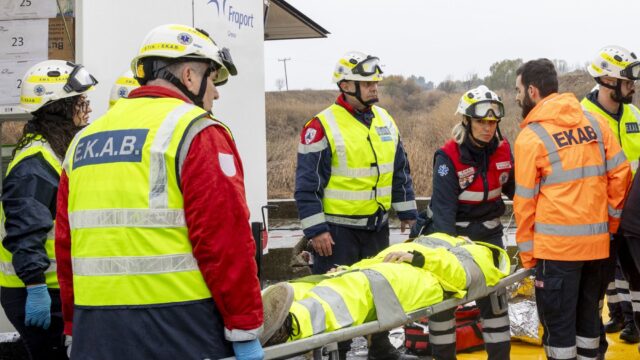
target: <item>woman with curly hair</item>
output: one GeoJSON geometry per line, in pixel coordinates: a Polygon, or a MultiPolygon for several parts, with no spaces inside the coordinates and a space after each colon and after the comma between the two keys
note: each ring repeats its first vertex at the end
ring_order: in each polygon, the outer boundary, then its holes
{"type": "Polygon", "coordinates": [[[75,134],[87,123],[91,109],[85,93],[98,83],[81,65],[59,60],[48,60],[33,66],[24,77],[20,101],[21,106],[34,116],[24,127],[23,133],[13,152],[13,158],[8,167],[2,190],[2,246],[0,250],[0,302],[8,318],[19,333],[31,359],[67,359],[64,343],[63,325],[54,249],[54,221],[56,214],[56,198],[62,163],[67,149],[75,134]]]}

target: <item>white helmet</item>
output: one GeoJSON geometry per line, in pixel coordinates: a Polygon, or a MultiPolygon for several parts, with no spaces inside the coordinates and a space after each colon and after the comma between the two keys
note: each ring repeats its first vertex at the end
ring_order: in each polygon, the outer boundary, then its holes
{"type": "Polygon", "coordinates": [[[142,43],[138,55],[131,61],[131,69],[137,79],[141,80],[154,74],[148,74],[153,70],[145,68],[143,59],[152,57],[173,59],[186,58],[196,60],[210,60],[218,71],[214,84],[223,85],[228,79],[229,75],[236,75],[237,71],[233,63],[228,48],[219,49],[215,42],[204,31],[184,25],[172,24],[157,26],[149,32],[142,43]]]}
{"type": "Polygon", "coordinates": [[[92,89],[98,82],[82,65],[76,64],[62,60],[46,60],[35,65],[27,71],[22,81],[20,101],[20,106],[28,112],[34,112],[51,102],[61,99],[82,94],[92,89]]]}
{"type": "Polygon", "coordinates": [[[356,51],[350,51],[340,58],[333,73],[333,83],[339,83],[344,80],[363,81],[381,81],[383,72],[379,65],[379,58],[356,51]]]}
{"type": "Polygon", "coordinates": [[[588,71],[591,76],[595,78],[606,76],[626,80],[636,80],[640,79],[640,62],[634,53],[620,46],[610,45],[603,48],[599,51],[597,55],[588,67],[588,71]]]}
{"type": "Polygon", "coordinates": [[[120,98],[124,98],[128,97],[129,93],[140,86],[138,82],[133,76],[132,70],[128,70],[118,78],[114,84],[111,90],[109,103],[109,107],[112,107],[120,98]]]}
{"type": "Polygon", "coordinates": [[[474,118],[489,120],[500,120],[505,115],[504,105],[500,97],[494,92],[482,84],[480,87],[469,90],[461,97],[455,114],[460,114],[474,118]]]}

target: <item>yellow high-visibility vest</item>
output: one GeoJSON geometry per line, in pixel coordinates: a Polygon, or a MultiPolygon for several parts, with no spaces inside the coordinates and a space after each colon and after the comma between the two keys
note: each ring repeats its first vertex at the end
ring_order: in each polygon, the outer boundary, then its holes
{"type": "Polygon", "coordinates": [[[353,216],[362,216],[373,215],[380,208],[386,211],[391,207],[391,200],[394,163],[399,136],[399,131],[394,121],[387,111],[377,106],[371,107],[374,115],[369,129],[341,106],[334,104],[316,116],[324,127],[332,153],[331,174],[329,182],[324,190],[323,207],[326,214],[353,216]]]}
{"type": "Polygon", "coordinates": [[[201,108],[173,98],[136,98],[120,100],[103,116],[81,131],[71,143],[63,165],[69,177],[69,191],[68,208],[72,240],[72,257],[75,304],[86,306],[147,305],[183,302],[210,298],[211,294],[198,267],[188,235],[179,180],[180,168],[193,138],[205,128],[214,124],[214,120],[201,108]]]}
{"type": "MultiPolygon", "coordinates": [[[[43,158],[57,173],[59,177],[62,169],[60,160],[55,154],[48,143],[40,136],[36,136],[33,141],[18,152],[10,163],[7,170],[7,176],[17,164],[26,158],[40,154],[43,158]]],[[[12,254],[2,246],[0,246],[0,286],[14,288],[24,288],[25,285],[16,274],[15,270],[12,263],[12,254]]],[[[49,266],[45,271],[45,277],[46,283],[49,288],[59,288],[56,270],[55,248],[54,244],[55,234],[55,217],[54,220],[54,225],[47,235],[45,243],[45,249],[50,262],[49,266]]],[[[0,213],[0,222],[1,224],[0,233],[2,239],[6,236],[5,223],[6,217],[3,210],[0,213]]]]}
{"type": "Polygon", "coordinates": [[[604,118],[608,120],[609,125],[619,142],[627,159],[629,160],[633,175],[637,171],[640,155],[640,111],[634,104],[621,104],[623,111],[619,122],[614,119],[597,105],[585,97],[580,103],[586,110],[600,115],[604,118]]]}

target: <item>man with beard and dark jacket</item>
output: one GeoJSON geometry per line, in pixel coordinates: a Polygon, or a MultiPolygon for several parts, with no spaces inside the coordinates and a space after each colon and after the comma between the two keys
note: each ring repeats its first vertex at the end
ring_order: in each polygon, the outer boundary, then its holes
{"type": "Polygon", "coordinates": [[[2,196],[2,246],[0,250],[0,301],[8,319],[19,333],[31,359],[67,359],[61,310],[60,288],[56,272],[56,259],[54,251],[54,234],[56,210],[56,196],[60,179],[62,160],[73,137],[87,123],[91,109],[85,95],[97,82],[82,65],[60,60],[48,60],[35,65],[26,72],[21,90],[21,107],[34,116],[24,127],[23,134],[16,146],[3,183],[2,196]]]}
{"type": "Polygon", "coordinates": [[[548,359],[595,358],[599,356],[600,322],[598,314],[602,281],[609,252],[610,234],[617,231],[631,175],[630,167],[618,142],[604,119],[583,109],[574,95],[570,93],[559,94],[557,75],[553,64],[548,58],[528,61],[517,70],[516,86],[517,92],[516,101],[521,106],[524,119],[520,125],[522,129],[515,142],[515,174],[516,188],[514,206],[517,228],[516,238],[523,266],[536,269],[535,287],[538,312],[544,331],[542,340],[548,359]]]}
{"type": "MultiPolygon", "coordinates": [[[[461,122],[452,129],[452,138],[435,153],[433,169],[433,192],[429,208],[432,222],[423,229],[421,233],[441,232],[454,236],[466,236],[471,239],[488,243],[503,248],[503,226],[500,220],[505,211],[505,205],[501,197],[503,193],[510,198],[514,196],[515,186],[513,172],[513,160],[509,143],[501,136],[498,125],[504,115],[504,106],[500,97],[483,85],[468,91],[461,97],[456,113],[462,116],[461,122]]],[[[501,360],[510,358],[510,340],[509,317],[507,312],[494,312],[488,296],[477,301],[482,314],[483,336],[489,360],[501,360]]],[[[456,359],[456,345],[454,319],[454,309],[431,315],[429,336],[434,360],[456,359]]]]}
{"type": "MultiPolygon", "coordinates": [[[[608,121],[609,126],[615,135],[631,165],[631,171],[635,173],[640,155],[640,112],[632,102],[635,91],[635,81],[640,73],[640,63],[634,53],[624,48],[617,46],[606,46],[600,50],[587,69],[589,73],[597,83],[598,87],[588,94],[581,102],[583,108],[593,113],[599,114],[608,121]]],[[[621,330],[620,339],[632,343],[640,342],[640,338],[634,319],[634,314],[631,300],[640,304],[640,279],[630,279],[625,268],[634,266],[626,262],[622,267],[617,252],[628,252],[626,242],[621,234],[614,234],[611,245],[609,271],[602,290],[606,290],[610,321],[604,325],[604,332],[613,333],[621,330]],[[636,282],[635,290],[630,291],[629,283],[626,279],[636,282]]],[[[601,354],[605,353],[607,348],[606,337],[603,332],[601,339],[601,354]]],[[[640,321],[640,313],[636,313],[637,321],[640,321]]]]}

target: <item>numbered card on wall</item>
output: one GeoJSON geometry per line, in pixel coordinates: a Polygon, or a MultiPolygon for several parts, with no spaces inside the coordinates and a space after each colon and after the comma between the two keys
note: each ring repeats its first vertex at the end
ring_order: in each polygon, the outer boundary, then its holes
{"type": "Polygon", "coordinates": [[[47,58],[48,54],[48,23],[48,19],[41,19],[39,20],[24,20],[0,21],[0,61],[5,60],[24,60],[38,58],[47,58]]]}
{"type": "Polygon", "coordinates": [[[27,19],[37,19],[55,17],[58,10],[56,0],[0,0],[0,20],[27,19]]]}
{"type": "MultiPolygon", "coordinates": [[[[0,107],[4,107],[7,105],[14,105],[19,103],[22,82],[24,75],[30,67],[47,59],[45,58],[25,60],[15,61],[0,61],[0,107]]],[[[1,114],[4,111],[0,111],[1,114]]]]}

